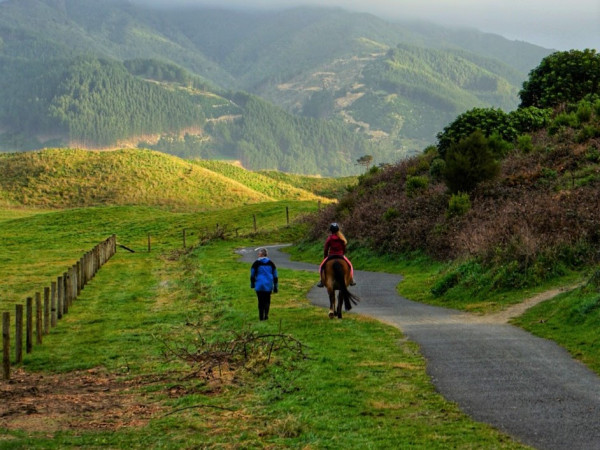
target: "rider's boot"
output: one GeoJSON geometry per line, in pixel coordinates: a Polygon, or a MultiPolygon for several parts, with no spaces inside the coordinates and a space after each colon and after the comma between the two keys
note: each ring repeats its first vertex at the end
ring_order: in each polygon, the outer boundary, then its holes
{"type": "Polygon", "coordinates": [[[320,280],[317,285],[317,287],[321,287],[320,288],[324,287],[322,280],[320,280]]]}

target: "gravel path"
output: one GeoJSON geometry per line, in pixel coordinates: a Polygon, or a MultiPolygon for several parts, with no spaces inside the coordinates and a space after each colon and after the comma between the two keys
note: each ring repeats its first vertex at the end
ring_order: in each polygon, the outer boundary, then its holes
{"type": "MultiPolygon", "coordinates": [[[[482,318],[457,311],[413,302],[397,294],[396,287],[403,277],[398,275],[370,272],[356,271],[354,276],[358,284],[350,290],[363,300],[350,312],[372,317],[401,329],[410,340],[419,344],[428,364],[428,372],[439,392],[476,420],[490,424],[514,437],[524,443],[540,449],[600,449],[600,377],[572,358],[566,351],[551,341],[538,338],[506,322],[510,316],[510,311],[482,318]]],[[[269,255],[278,267],[313,271],[317,282],[317,265],[290,261],[288,254],[277,251],[279,246],[272,246],[269,255]]],[[[313,304],[328,308],[329,303],[325,290],[314,287],[307,296],[313,304]]],[[[243,261],[252,262],[256,254],[252,249],[239,250],[243,261]]],[[[549,297],[538,296],[526,305],[530,306],[549,297]]],[[[517,306],[513,314],[520,313],[524,306],[517,306]]],[[[324,311],[323,320],[329,320],[324,311]]]]}

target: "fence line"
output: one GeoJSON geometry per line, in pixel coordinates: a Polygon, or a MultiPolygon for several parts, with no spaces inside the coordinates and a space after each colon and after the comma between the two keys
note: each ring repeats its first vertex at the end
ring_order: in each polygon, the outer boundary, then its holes
{"type": "MultiPolygon", "coordinates": [[[[33,351],[34,325],[36,344],[41,345],[43,340],[43,336],[48,334],[52,328],[56,327],[60,319],[68,313],[69,309],[85,287],[94,277],[98,271],[116,252],[116,235],[112,235],[85,254],[71,267],[48,286],[43,288],[43,302],[41,292],[35,292],[35,312],[34,308],[34,297],[27,297],[25,313],[23,305],[17,304],[15,312],[15,337],[14,341],[15,363],[20,364],[23,360],[23,333],[26,338],[25,344],[26,353],[33,351]]],[[[5,334],[3,329],[3,361],[5,365],[8,360],[8,367],[4,367],[4,379],[10,379],[10,340],[9,333],[5,334]]],[[[252,214],[252,226],[254,233],[258,232],[259,226],[256,214],[252,214]]],[[[187,248],[188,231],[184,227],[182,231],[183,249],[187,248]]],[[[289,207],[285,206],[285,223],[290,226],[290,214],[289,207]]],[[[147,233],[147,250],[150,254],[152,248],[151,234],[147,233]]],[[[2,313],[3,323],[10,323],[10,313],[2,313]]],[[[221,228],[217,222],[216,227],[216,233],[225,232],[225,228],[221,228]]],[[[120,244],[118,245],[131,252],[135,252],[120,244]]],[[[320,200],[317,209],[322,209],[320,200]]],[[[235,232],[237,237],[238,231],[236,227],[235,232]]]]}
{"type": "MultiPolygon", "coordinates": [[[[89,281],[95,276],[98,271],[116,252],[116,234],[108,238],[83,255],[80,260],[50,284],[50,287],[43,287],[43,302],[41,292],[36,292],[34,297],[26,297],[25,321],[23,315],[24,308],[22,304],[15,305],[15,318],[14,361],[18,364],[22,363],[23,357],[23,332],[25,331],[26,340],[25,345],[26,353],[33,351],[34,329],[35,325],[35,345],[42,345],[43,335],[47,334],[57,325],[57,321],[67,314],[70,307],[89,281]]],[[[10,351],[11,347],[10,330],[10,312],[2,312],[3,356],[3,379],[10,379],[10,351]]]]}

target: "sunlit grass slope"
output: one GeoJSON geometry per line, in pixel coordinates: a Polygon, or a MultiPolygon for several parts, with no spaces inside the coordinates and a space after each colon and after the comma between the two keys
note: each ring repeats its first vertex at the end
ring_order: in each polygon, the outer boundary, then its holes
{"type": "Polygon", "coordinates": [[[344,192],[346,187],[356,183],[358,177],[346,177],[338,178],[298,175],[275,171],[265,171],[251,172],[231,162],[211,160],[196,160],[195,163],[203,167],[246,185],[256,191],[277,199],[287,199],[291,198],[301,200],[305,198],[307,191],[315,195],[328,198],[337,198],[340,193],[344,192]]]}
{"type": "Polygon", "coordinates": [[[276,171],[260,171],[260,173],[279,182],[289,184],[301,189],[309,191],[321,196],[338,198],[345,192],[347,187],[356,185],[358,182],[358,177],[354,176],[335,178],[315,176],[309,176],[293,174],[276,171]]]}
{"type": "Polygon", "coordinates": [[[203,165],[154,151],[133,149],[104,152],[69,149],[51,149],[35,152],[0,154],[0,202],[7,206],[23,206],[51,208],[64,208],[106,205],[138,205],[166,207],[175,210],[209,210],[279,200],[319,200],[318,196],[308,191],[255,174],[240,168],[230,173],[222,169],[225,165],[203,165]]]}
{"type": "MultiPolygon", "coordinates": [[[[186,246],[191,246],[208,237],[246,235],[255,233],[255,224],[257,233],[270,232],[273,228],[291,229],[287,226],[288,216],[291,223],[300,215],[316,211],[316,202],[281,201],[256,204],[219,210],[206,213],[201,211],[185,213],[169,211],[163,208],[140,206],[120,206],[77,208],[51,211],[0,210],[0,278],[3,288],[0,294],[0,310],[5,310],[14,303],[22,303],[26,297],[41,291],[94,246],[111,235],[116,233],[118,243],[138,253],[147,253],[149,235],[151,252],[155,254],[183,247],[183,230],[186,230],[186,246]]],[[[128,252],[119,247],[118,252],[128,252]]],[[[285,233],[279,232],[284,239],[285,233]]]]}

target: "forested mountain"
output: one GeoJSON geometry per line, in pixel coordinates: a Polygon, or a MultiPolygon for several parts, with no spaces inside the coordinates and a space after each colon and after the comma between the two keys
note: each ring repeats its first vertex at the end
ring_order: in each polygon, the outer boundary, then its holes
{"type": "Polygon", "coordinates": [[[0,149],[10,151],[60,145],[107,148],[118,144],[141,145],[187,157],[222,157],[238,159],[252,169],[271,168],[288,171],[342,175],[358,171],[354,161],[366,153],[374,156],[375,163],[393,162],[433,142],[437,132],[460,113],[474,106],[514,109],[521,81],[549,50],[473,31],[449,30],[434,26],[389,23],[368,14],[349,13],[339,9],[300,8],[277,12],[240,12],[210,9],[152,9],[121,0],[8,0],[0,4],[0,149]]]}

